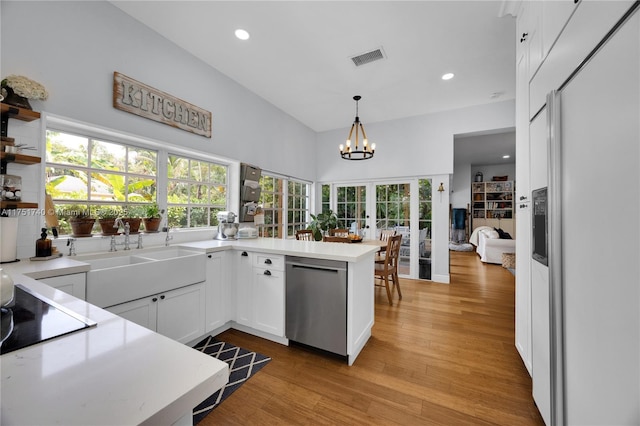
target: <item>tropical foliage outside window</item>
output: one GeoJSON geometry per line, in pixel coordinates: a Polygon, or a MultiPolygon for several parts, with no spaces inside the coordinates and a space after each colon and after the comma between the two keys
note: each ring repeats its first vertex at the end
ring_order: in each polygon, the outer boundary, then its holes
{"type": "Polygon", "coordinates": [[[295,236],[295,230],[306,229],[309,221],[310,189],[309,183],[270,175],[263,171],[260,181],[261,193],[259,204],[263,207],[265,223],[262,230],[265,237],[279,238],[295,236]],[[286,203],[286,218],[283,210],[286,203]]]}
{"type": "MultiPolygon", "coordinates": [[[[49,129],[46,133],[46,172],[45,183],[46,191],[54,200],[60,224],[59,233],[66,234],[71,232],[68,220],[71,212],[81,210],[93,217],[100,211],[112,209],[120,214],[142,217],[139,212],[147,205],[156,202],[157,174],[157,151],[94,138],[88,136],[61,132],[49,129]]],[[[97,224],[94,230],[99,228],[97,224]]]]}
{"type": "Polygon", "coordinates": [[[324,183],[321,187],[322,196],[321,203],[321,212],[323,213],[327,213],[331,208],[330,202],[331,196],[331,185],[325,184],[324,183]]]}
{"type": "Polygon", "coordinates": [[[357,222],[359,230],[366,225],[366,186],[342,186],[337,188],[336,212],[338,219],[338,228],[350,228],[352,222],[357,222]]]}
{"type": "Polygon", "coordinates": [[[167,202],[169,227],[189,228],[213,226],[218,225],[217,212],[226,210],[227,202],[227,166],[219,164],[175,155],[169,155],[167,163],[167,202]]]}
{"type": "Polygon", "coordinates": [[[263,173],[260,179],[261,194],[259,204],[263,205],[264,218],[263,237],[282,238],[283,228],[283,219],[284,180],[280,178],[263,173]]]}
{"type": "Polygon", "coordinates": [[[288,198],[287,203],[288,207],[287,216],[287,236],[295,236],[296,230],[306,229],[309,221],[310,189],[309,184],[293,180],[288,180],[288,198]]]}
{"type": "Polygon", "coordinates": [[[431,242],[432,220],[432,183],[431,179],[419,179],[419,231],[419,247],[420,251],[419,256],[419,278],[424,279],[431,279],[431,242]]]}
{"type": "Polygon", "coordinates": [[[376,207],[377,229],[393,229],[397,226],[401,226],[410,227],[410,183],[403,183],[401,184],[376,185],[376,207]]]}

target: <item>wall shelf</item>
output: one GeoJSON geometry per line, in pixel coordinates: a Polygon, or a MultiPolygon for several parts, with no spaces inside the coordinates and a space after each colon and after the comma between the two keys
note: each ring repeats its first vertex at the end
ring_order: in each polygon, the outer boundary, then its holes
{"type": "Polygon", "coordinates": [[[29,122],[40,119],[40,113],[32,110],[21,108],[9,105],[4,103],[0,103],[0,115],[1,119],[0,126],[0,136],[8,136],[7,132],[8,126],[8,119],[11,118],[17,119],[22,121],[29,122]]]}
{"type": "Polygon", "coordinates": [[[27,202],[9,201],[0,201],[0,209],[2,210],[27,209],[37,209],[38,207],[38,203],[27,202]]]}

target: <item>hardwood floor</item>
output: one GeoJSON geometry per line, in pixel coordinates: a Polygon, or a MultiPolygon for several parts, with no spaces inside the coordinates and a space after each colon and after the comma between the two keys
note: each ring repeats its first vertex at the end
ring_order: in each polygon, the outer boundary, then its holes
{"type": "Polygon", "coordinates": [[[200,425],[328,424],[477,425],[543,425],[531,395],[531,380],[514,346],[514,276],[499,265],[483,265],[475,253],[451,252],[451,285],[401,279],[403,300],[398,303],[396,294],[393,306],[389,306],[384,288],[376,288],[375,323],[371,338],[351,368],[343,361],[297,347],[287,347],[234,330],[221,333],[220,339],[272,357],[272,361],[242,386],[202,421],[200,425]]]}

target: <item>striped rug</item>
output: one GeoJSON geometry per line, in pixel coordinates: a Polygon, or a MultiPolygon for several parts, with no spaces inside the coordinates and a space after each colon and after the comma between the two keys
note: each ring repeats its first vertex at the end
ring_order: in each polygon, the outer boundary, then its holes
{"type": "Polygon", "coordinates": [[[216,392],[196,407],[193,412],[193,426],[199,422],[210,412],[214,409],[254,374],[267,364],[272,359],[264,355],[241,348],[225,342],[215,340],[212,336],[209,336],[193,347],[195,349],[212,356],[227,363],[230,369],[229,381],[223,388],[216,392]]]}

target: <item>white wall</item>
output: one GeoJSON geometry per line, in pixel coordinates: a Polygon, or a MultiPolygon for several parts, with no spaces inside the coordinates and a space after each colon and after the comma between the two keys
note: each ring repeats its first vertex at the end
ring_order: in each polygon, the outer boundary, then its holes
{"type": "Polygon", "coordinates": [[[253,164],[265,169],[308,180],[315,180],[315,169],[306,162],[297,161],[295,155],[302,150],[313,150],[316,133],[235,82],[138,22],[107,2],[23,2],[1,1],[2,76],[13,74],[25,75],[43,84],[49,91],[49,100],[32,102],[34,109],[186,147],[253,164]],[[115,109],[112,105],[112,84],[114,70],[212,112],[213,122],[211,139],[196,135],[115,109]]]}

